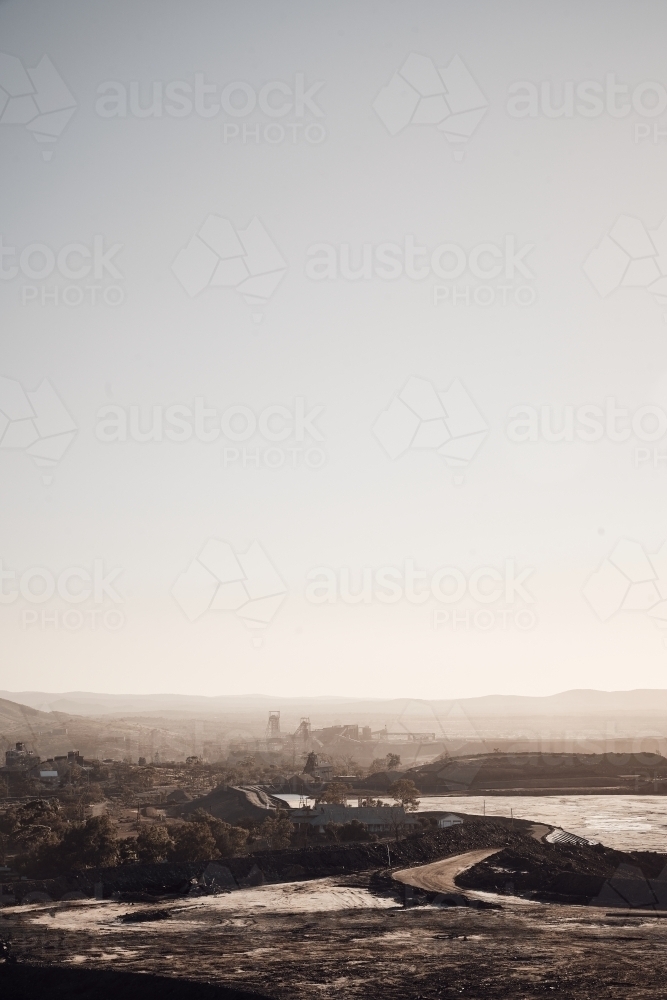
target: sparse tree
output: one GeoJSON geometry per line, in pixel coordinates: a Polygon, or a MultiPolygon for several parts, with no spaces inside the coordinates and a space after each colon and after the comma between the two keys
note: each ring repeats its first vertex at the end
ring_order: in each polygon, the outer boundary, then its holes
{"type": "Polygon", "coordinates": [[[348,775],[361,776],[364,770],[354,756],[347,755],[341,758],[345,774],[348,775]]]}
{"type": "Polygon", "coordinates": [[[323,791],[318,794],[316,801],[319,803],[346,805],[347,797],[351,790],[350,786],[343,782],[337,781],[332,781],[327,785],[323,791]]]}
{"type": "Polygon", "coordinates": [[[389,753],[386,758],[387,762],[387,770],[396,770],[400,766],[401,760],[400,754],[389,753]]]}
{"type": "Polygon", "coordinates": [[[329,821],[324,827],[324,836],[327,841],[338,843],[339,841],[339,833],[343,825],[329,821]]]}
{"type": "Polygon", "coordinates": [[[399,779],[389,786],[388,791],[395,801],[401,804],[406,811],[415,811],[419,805],[419,791],[412,780],[408,779],[399,779]]]}

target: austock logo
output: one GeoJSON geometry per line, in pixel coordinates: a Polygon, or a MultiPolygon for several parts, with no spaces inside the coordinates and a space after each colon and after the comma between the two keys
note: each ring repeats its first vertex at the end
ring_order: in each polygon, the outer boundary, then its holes
{"type": "MultiPolygon", "coordinates": [[[[48,56],[44,55],[34,68],[26,68],[18,57],[0,52],[0,125],[11,126],[21,125],[32,133],[38,143],[48,146],[55,143],[76,110],[76,101],[48,56]]],[[[47,148],[42,151],[43,160],[47,161],[52,158],[53,148],[47,148]]]]}
{"type": "Polygon", "coordinates": [[[413,605],[421,606],[433,601],[451,607],[451,611],[440,608],[431,610],[432,627],[437,630],[444,626],[453,630],[484,631],[497,627],[506,630],[510,624],[521,630],[531,630],[537,623],[537,617],[530,607],[536,600],[526,588],[526,580],[535,571],[529,566],[518,571],[514,559],[506,559],[502,571],[492,566],[482,566],[467,572],[456,566],[440,567],[433,572],[417,569],[414,559],[406,559],[402,566],[364,567],[354,572],[348,567],[315,567],[308,572],[305,593],[306,601],[315,605],[343,603],[348,605],[373,604],[392,605],[404,600],[413,605]],[[465,600],[473,607],[460,605],[465,600]],[[488,605],[505,605],[492,608],[488,605]]]}
{"type": "Polygon", "coordinates": [[[395,281],[402,278],[425,283],[435,306],[443,304],[483,307],[513,304],[523,307],[530,306],[536,301],[537,292],[531,283],[535,276],[526,259],[535,248],[535,243],[521,243],[512,233],[495,242],[487,241],[468,247],[452,242],[443,242],[431,249],[420,243],[413,233],[404,237],[402,243],[386,242],[361,244],[317,242],[306,249],[305,275],[312,281],[395,281]],[[429,284],[430,277],[449,284],[429,284]]]}
{"type": "Polygon", "coordinates": [[[655,554],[648,554],[639,542],[622,538],[615,546],[610,555],[588,579],[583,589],[584,596],[600,620],[605,622],[621,611],[645,613],[661,629],[667,629],[667,542],[655,554]]]}
{"type": "Polygon", "coordinates": [[[122,571],[119,567],[105,572],[103,559],[95,559],[91,570],[80,566],[68,567],[57,574],[43,566],[31,567],[20,573],[4,568],[0,559],[0,605],[12,605],[19,599],[32,605],[44,605],[55,599],[71,607],[65,608],[49,606],[50,610],[22,609],[21,620],[23,629],[37,628],[76,631],[84,627],[94,630],[101,628],[115,632],[125,624],[125,617],[120,609],[107,606],[109,602],[116,605],[124,603],[121,595],[116,589],[115,581],[122,571]]]}
{"type": "Polygon", "coordinates": [[[437,68],[431,58],[412,52],[386,86],[381,89],[372,106],[391,135],[396,135],[408,125],[430,125],[441,131],[449,142],[456,145],[455,159],[460,160],[464,157],[462,146],[471,136],[487,110],[488,102],[458,55],[445,67],[437,68]]]}
{"type": "MultiPolygon", "coordinates": [[[[232,611],[252,629],[266,628],[274,618],[285,598],[287,591],[285,584],[258,542],[254,541],[245,553],[235,553],[229,543],[210,538],[185,572],[181,574],[173,585],[171,593],[188,619],[193,622],[209,611],[232,611]]],[[[254,639],[255,644],[261,645],[261,639],[254,639]]]]}
{"type": "Polygon", "coordinates": [[[98,411],[95,435],[99,442],[110,443],[131,441],[141,443],[170,441],[178,444],[193,440],[208,444],[226,438],[221,457],[223,468],[234,466],[245,469],[321,468],[328,460],[325,451],[316,444],[325,441],[315,422],[324,410],[323,406],[307,407],[305,397],[296,397],[291,405],[271,404],[258,412],[247,406],[236,404],[228,407],[221,413],[214,407],[207,407],[203,397],[195,397],[192,404],[181,404],[121,407],[115,404],[107,404],[98,411]]]}
{"type": "Polygon", "coordinates": [[[652,294],[659,305],[667,307],[667,217],[657,229],[647,230],[640,220],[630,216],[622,215],[596,249],[589,254],[583,266],[584,271],[595,289],[603,298],[620,288],[644,288],[652,294]]]}
{"type": "MultiPolygon", "coordinates": [[[[37,466],[46,469],[54,468],[74,439],[77,427],[49,381],[44,379],[34,391],[26,392],[18,381],[0,376],[0,449],[23,450],[32,458],[37,466]]],[[[50,485],[52,477],[45,472],[42,478],[45,485],[50,485]]]]}
{"type": "Polygon", "coordinates": [[[411,449],[436,451],[454,471],[454,483],[459,486],[463,480],[462,473],[480,448],[488,432],[488,426],[466,389],[457,378],[445,392],[439,392],[429,380],[413,376],[377,419],[373,428],[376,437],[390,458],[395,460],[411,449]]]}
{"type": "Polygon", "coordinates": [[[205,288],[232,288],[239,292],[249,305],[263,305],[275,291],[287,268],[287,263],[260,221],[255,216],[245,229],[236,231],[230,221],[222,216],[211,214],[185,247],[178,253],[172,265],[172,270],[187,293],[192,297],[199,295],[205,288]]]}
{"type": "Polygon", "coordinates": [[[222,137],[225,144],[236,140],[245,145],[299,143],[317,145],[326,139],[326,129],[322,123],[313,119],[322,119],[325,114],[314,99],[324,85],[324,80],[308,85],[304,73],[296,73],[293,81],[275,80],[265,83],[258,89],[247,81],[233,81],[222,86],[206,82],[205,73],[197,72],[192,83],[185,80],[153,81],[149,83],[110,81],[99,84],[95,111],[100,118],[142,119],[167,117],[181,119],[193,115],[208,120],[218,117],[232,118],[222,123],[222,137]]]}
{"type": "Polygon", "coordinates": [[[22,304],[39,303],[43,306],[52,305],[79,306],[83,304],[117,306],[124,302],[125,294],[120,282],[124,277],[113,258],[124,248],[118,243],[105,246],[105,236],[97,233],[87,245],[79,242],[68,243],[55,249],[44,243],[31,243],[21,248],[5,244],[0,234],[0,281],[19,282],[22,304]],[[52,279],[53,283],[46,284],[47,279],[52,279]],[[63,280],[76,283],[64,284],[63,280]]]}

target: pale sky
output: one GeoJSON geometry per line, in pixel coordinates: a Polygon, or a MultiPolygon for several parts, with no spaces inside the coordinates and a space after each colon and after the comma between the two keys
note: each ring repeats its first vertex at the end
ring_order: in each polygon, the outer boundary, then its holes
{"type": "Polygon", "coordinates": [[[2,602],[0,688],[13,689],[450,698],[496,693],[543,694],[574,688],[665,687],[667,563],[659,553],[667,537],[667,245],[664,181],[667,160],[666,6],[662,3],[376,2],[87,2],[0,3],[0,161],[2,165],[0,431],[2,602]]]}

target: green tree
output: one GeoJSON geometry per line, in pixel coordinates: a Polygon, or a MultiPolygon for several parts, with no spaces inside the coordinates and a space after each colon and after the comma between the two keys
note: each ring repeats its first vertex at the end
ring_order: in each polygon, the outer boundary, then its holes
{"type": "Polygon", "coordinates": [[[225,823],[219,819],[216,825],[210,828],[215,840],[220,857],[228,857],[235,856],[244,852],[248,838],[248,831],[240,827],[225,823]]]}
{"type": "Polygon", "coordinates": [[[170,834],[174,845],[169,854],[170,860],[179,861],[194,861],[218,859],[220,855],[214,838],[207,823],[189,821],[181,825],[170,829],[170,834]]]}
{"type": "Polygon", "coordinates": [[[136,838],[136,851],[138,860],[142,863],[154,863],[166,861],[175,844],[164,826],[144,825],[136,838]]]}
{"type": "Polygon", "coordinates": [[[49,834],[27,853],[17,858],[17,866],[20,872],[30,875],[45,876],[56,875],[67,871],[97,867],[111,867],[117,865],[119,858],[119,844],[115,828],[108,816],[89,818],[85,823],[69,826],[61,837],[53,833],[49,834]]]}
{"type": "Polygon", "coordinates": [[[207,826],[215,842],[219,857],[229,857],[243,852],[248,838],[248,830],[232,825],[199,809],[191,817],[190,822],[197,822],[207,826]]]}
{"type": "Polygon", "coordinates": [[[419,805],[419,791],[412,780],[408,779],[399,779],[391,784],[388,789],[389,794],[408,811],[415,811],[419,805]]]}
{"type": "Polygon", "coordinates": [[[267,840],[271,848],[275,850],[285,849],[291,847],[291,840],[294,830],[292,823],[283,813],[277,815],[268,817],[264,820],[259,829],[260,838],[267,840]]]}
{"type": "Polygon", "coordinates": [[[5,812],[0,829],[10,837],[13,845],[20,854],[34,852],[43,842],[55,840],[53,835],[60,834],[65,827],[65,818],[58,800],[37,799],[5,812]]]}
{"type": "Polygon", "coordinates": [[[64,833],[62,844],[62,854],[64,859],[70,862],[69,867],[73,869],[96,867],[111,867],[117,863],[118,851],[118,840],[115,826],[109,816],[91,817],[82,824],[72,827],[64,833]]]}
{"type": "Polygon", "coordinates": [[[386,758],[387,762],[387,770],[396,770],[399,766],[401,762],[401,758],[399,754],[389,753],[386,758]]]}
{"type": "Polygon", "coordinates": [[[323,791],[318,794],[316,801],[329,804],[333,804],[346,805],[347,797],[351,790],[350,786],[344,782],[336,781],[332,781],[327,785],[323,791]]]}

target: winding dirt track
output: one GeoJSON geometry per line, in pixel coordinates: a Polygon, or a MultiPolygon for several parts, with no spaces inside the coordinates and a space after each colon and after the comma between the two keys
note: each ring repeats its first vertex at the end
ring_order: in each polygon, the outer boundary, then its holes
{"type": "Polygon", "coordinates": [[[393,878],[405,884],[431,891],[446,893],[454,893],[472,898],[474,895],[459,887],[455,882],[455,878],[464,871],[500,851],[500,847],[473,851],[458,855],[433,863],[397,871],[393,873],[393,878]]]}

